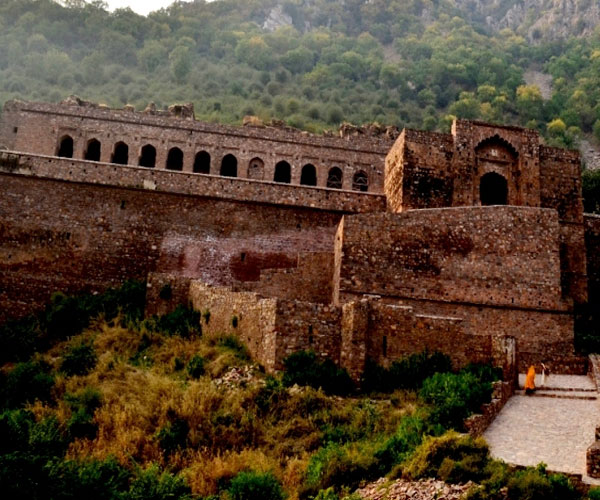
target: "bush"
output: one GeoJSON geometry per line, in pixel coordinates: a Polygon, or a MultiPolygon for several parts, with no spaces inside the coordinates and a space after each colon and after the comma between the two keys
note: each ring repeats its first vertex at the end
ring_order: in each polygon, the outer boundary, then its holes
{"type": "Polygon", "coordinates": [[[577,500],[580,496],[565,476],[556,474],[547,476],[544,464],[540,464],[537,468],[528,468],[524,470],[515,472],[507,484],[508,496],[511,500],[577,500]]]}
{"type": "Polygon", "coordinates": [[[594,487],[589,490],[588,495],[589,500],[600,500],[600,487],[594,487]]]}
{"type": "Polygon", "coordinates": [[[420,394],[424,401],[432,406],[431,413],[432,422],[438,423],[448,428],[463,429],[463,420],[473,412],[478,411],[481,405],[491,399],[492,387],[491,382],[481,382],[474,374],[467,372],[457,374],[447,373],[438,373],[424,381],[420,394]]]}
{"type": "Polygon", "coordinates": [[[189,431],[189,423],[185,420],[180,418],[176,418],[170,423],[161,429],[157,434],[157,438],[164,453],[168,455],[180,448],[185,448],[187,444],[189,431]]]}
{"type": "Polygon", "coordinates": [[[285,496],[280,484],[273,474],[269,472],[263,473],[248,471],[246,472],[241,472],[232,479],[228,490],[231,500],[283,500],[285,496]]]}
{"type": "Polygon", "coordinates": [[[425,435],[438,435],[443,432],[440,427],[432,426],[429,422],[426,414],[422,413],[403,417],[395,434],[384,442],[384,444],[376,451],[375,456],[378,460],[381,473],[384,474],[390,471],[392,467],[405,461],[422,442],[425,435]]]}
{"type": "Polygon", "coordinates": [[[368,359],[363,376],[363,389],[367,392],[373,391],[382,392],[392,392],[397,389],[416,389],[420,387],[425,379],[439,372],[450,372],[452,369],[452,364],[450,358],[444,353],[423,351],[422,353],[412,355],[392,363],[389,368],[384,368],[368,359]]]}
{"type": "Polygon", "coordinates": [[[179,336],[183,338],[187,338],[193,335],[202,335],[202,328],[200,323],[201,313],[190,308],[179,305],[174,311],[162,316],[153,318],[151,329],[165,333],[171,336],[179,336]]]}
{"type": "Polygon", "coordinates": [[[94,421],[94,412],[102,405],[102,398],[100,392],[93,388],[89,387],[76,394],[65,394],[65,401],[73,413],[67,424],[70,435],[75,438],[94,438],[97,432],[97,425],[94,421]]]}
{"type": "Polygon", "coordinates": [[[97,357],[92,343],[81,342],[81,343],[70,347],[66,354],[64,356],[60,368],[67,376],[84,375],[90,372],[95,366],[97,361],[97,357]]]}
{"type": "Polygon", "coordinates": [[[331,360],[327,359],[322,362],[317,360],[316,355],[313,351],[300,351],[290,355],[284,359],[284,373],[282,381],[285,386],[291,386],[295,384],[317,388],[321,387],[326,392],[330,394],[346,395],[353,391],[354,385],[346,370],[338,368],[331,360]]]}
{"type": "Polygon", "coordinates": [[[374,443],[365,442],[344,444],[330,443],[316,452],[310,459],[307,469],[303,497],[314,495],[320,490],[332,487],[338,490],[343,487],[351,489],[355,489],[363,479],[372,479],[380,473],[374,453],[374,443]]]}
{"type": "Polygon", "coordinates": [[[250,358],[247,348],[244,343],[240,340],[238,336],[234,334],[230,334],[228,335],[224,335],[218,338],[217,345],[230,351],[235,354],[237,358],[243,361],[249,360],[250,358]]]}
{"type": "Polygon", "coordinates": [[[138,472],[137,476],[131,484],[129,493],[126,497],[127,500],[163,500],[167,499],[178,500],[187,500],[191,498],[191,490],[183,478],[166,472],[161,473],[157,466],[153,466],[144,471],[138,472]]]}
{"type": "Polygon", "coordinates": [[[51,400],[51,390],[54,384],[54,379],[49,373],[49,367],[43,363],[33,362],[18,363],[7,375],[3,375],[0,379],[0,394],[2,399],[1,406],[4,408],[15,408],[23,405],[27,403],[32,403],[36,400],[47,401],[51,400]]]}
{"type": "Polygon", "coordinates": [[[22,361],[28,359],[39,347],[43,333],[37,318],[33,316],[30,316],[20,320],[12,321],[6,323],[0,327],[0,365],[10,361],[22,361]]]}
{"type": "Polygon", "coordinates": [[[187,371],[188,375],[192,378],[197,379],[205,373],[205,367],[204,369],[205,360],[202,356],[194,355],[190,360],[187,365],[187,371]]]}
{"type": "Polygon", "coordinates": [[[489,461],[489,450],[483,438],[474,438],[451,431],[439,437],[429,437],[416,449],[414,454],[403,470],[406,475],[414,479],[431,477],[435,477],[451,483],[464,483],[470,481],[477,482],[485,478],[485,468],[489,461]]]}

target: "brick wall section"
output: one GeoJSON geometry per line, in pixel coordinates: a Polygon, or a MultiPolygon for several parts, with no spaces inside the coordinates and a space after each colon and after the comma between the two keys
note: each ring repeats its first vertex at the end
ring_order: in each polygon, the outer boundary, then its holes
{"type": "Polygon", "coordinates": [[[585,234],[585,241],[587,264],[587,273],[589,292],[589,297],[590,303],[596,304],[600,304],[600,219],[600,215],[585,214],[584,220],[585,234]]]}
{"type": "Polygon", "coordinates": [[[95,106],[84,106],[60,104],[27,103],[9,100],[5,105],[0,128],[0,144],[9,149],[51,156],[57,154],[60,139],[67,134],[74,139],[74,158],[83,159],[89,139],[95,139],[101,142],[101,161],[110,162],[115,143],[123,140],[129,147],[129,163],[137,166],[143,145],[150,144],[157,148],[156,169],[165,169],[168,149],[176,146],[184,152],[183,170],[191,173],[196,152],[205,151],[211,155],[210,173],[219,174],[222,157],[231,153],[238,159],[238,177],[249,177],[248,167],[251,159],[260,158],[264,164],[262,180],[273,180],[276,162],[287,161],[292,167],[292,184],[299,184],[303,165],[311,163],[317,168],[317,185],[325,187],[329,169],[335,166],[343,170],[343,189],[352,189],[352,179],[356,172],[363,171],[368,175],[370,192],[382,193],[384,158],[393,141],[382,137],[330,137],[311,135],[303,132],[270,128],[225,126],[198,122],[190,119],[182,119],[163,113],[141,113],[125,110],[110,110],[95,106]]]}
{"type": "Polygon", "coordinates": [[[194,309],[203,312],[210,312],[209,320],[202,319],[202,326],[204,334],[213,335],[235,333],[244,341],[253,357],[265,366],[267,370],[271,371],[275,370],[276,352],[275,325],[277,313],[277,299],[263,298],[252,292],[232,292],[224,287],[214,287],[208,286],[198,281],[191,281],[189,292],[189,299],[194,309]],[[237,327],[233,326],[233,317],[237,318],[237,327]]]}
{"type": "MultiPolygon", "coordinates": [[[[251,281],[258,285],[262,271],[271,268],[297,268],[300,254],[332,252],[335,231],[342,214],[301,207],[287,207],[136,189],[70,182],[18,174],[0,175],[0,321],[28,313],[47,302],[52,292],[62,290],[68,292],[99,291],[129,279],[144,280],[149,272],[158,270],[188,278],[202,278],[206,283],[229,285],[251,281]],[[241,253],[248,255],[241,263],[241,253]]],[[[278,291],[276,281],[270,281],[267,292],[289,297],[293,291],[282,281],[278,291]]],[[[303,275],[308,281],[321,270],[320,265],[312,272],[308,260],[300,269],[296,282],[300,284],[303,275]]],[[[301,293],[308,294],[318,282],[300,288],[301,293]]],[[[322,290],[319,301],[330,292],[322,290]]]]}
{"type": "Polygon", "coordinates": [[[364,214],[344,217],[340,293],[368,294],[428,300],[538,309],[565,310],[560,293],[559,227],[555,211],[520,207],[468,207],[460,208],[410,211],[397,214],[364,214]]]}
{"type": "Polygon", "coordinates": [[[292,206],[343,212],[380,211],[385,210],[385,198],[381,195],[323,188],[318,188],[226,177],[151,169],[69,159],[2,152],[0,156],[0,173],[9,173],[26,176],[92,184],[123,187],[208,197],[228,199],[265,204],[292,206]]]}
{"type": "Polygon", "coordinates": [[[483,405],[480,409],[480,413],[474,414],[467,418],[464,422],[465,428],[470,435],[474,437],[481,436],[500,412],[508,400],[513,394],[514,390],[512,382],[498,381],[493,383],[493,390],[491,402],[483,405]]]}
{"type": "Polygon", "coordinates": [[[333,275],[333,266],[334,256],[333,252],[309,252],[299,254],[297,258],[297,265],[293,267],[287,267],[282,269],[272,268],[261,270],[259,281],[247,281],[234,283],[233,290],[257,291],[265,296],[278,297],[284,299],[297,300],[321,303],[330,303],[332,299],[333,275]]]}
{"type": "Polygon", "coordinates": [[[388,203],[388,209],[393,212],[411,209],[445,207],[452,205],[452,179],[453,175],[450,167],[453,151],[453,139],[451,135],[405,129],[397,140],[386,158],[386,176],[384,185],[388,203]]]}

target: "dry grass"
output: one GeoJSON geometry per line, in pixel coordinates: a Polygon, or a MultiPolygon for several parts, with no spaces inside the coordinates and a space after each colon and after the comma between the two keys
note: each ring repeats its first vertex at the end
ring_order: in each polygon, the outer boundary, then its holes
{"type": "Polygon", "coordinates": [[[145,468],[154,463],[182,473],[195,494],[207,496],[216,493],[220,487],[242,470],[271,471],[280,479],[291,500],[297,499],[311,454],[321,446],[326,434],[352,440],[393,433],[400,419],[415,405],[414,394],[397,392],[391,400],[374,401],[326,396],[322,391],[309,388],[289,391],[278,389],[277,396],[267,409],[257,404],[263,384],[232,388],[218,387],[212,380],[231,368],[247,362],[235,348],[224,346],[218,337],[181,339],[147,331],[139,331],[98,321],[80,336],[58,345],[43,356],[56,369],[69,344],[92,340],[98,357],[97,365],[86,375],[67,377],[57,373],[54,393],[56,404],[52,406],[38,403],[30,407],[38,419],[54,414],[64,426],[71,416],[71,409],[64,401],[65,393],[75,394],[90,386],[102,394],[102,406],[95,411],[94,419],[99,431],[94,439],[75,439],[68,451],[68,458],[78,459],[115,457],[121,464],[131,466],[133,462],[145,468]],[[156,434],[176,418],[185,420],[189,426],[186,447],[168,455],[162,450],[156,434]],[[206,361],[206,375],[192,381],[183,369],[176,370],[176,359],[180,368],[194,356],[202,356],[206,361]]]}

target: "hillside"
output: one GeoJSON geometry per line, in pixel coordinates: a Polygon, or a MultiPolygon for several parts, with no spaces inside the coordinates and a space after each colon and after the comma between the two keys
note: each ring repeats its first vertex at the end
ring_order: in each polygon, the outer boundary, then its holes
{"type": "Polygon", "coordinates": [[[51,0],[6,0],[0,7],[0,101],[15,98],[56,102],[73,93],[117,108],[129,103],[142,110],[151,100],[160,108],[176,102],[194,102],[197,119],[239,124],[244,115],[253,114],[265,120],[284,119],[289,125],[316,132],[337,127],[342,120],[358,124],[376,121],[401,127],[447,130],[452,116],[523,125],[539,129],[551,144],[573,147],[579,135],[600,136],[600,109],[598,105],[600,37],[594,29],[595,10],[586,10],[585,29],[570,29],[583,9],[583,2],[576,2],[573,18],[560,14],[561,28],[550,36],[549,26],[557,26],[561,3],[552,3],[543,33],[532,46],[530,28],[510,23],[503,3],[418,0],[404,1],[259,0],[180,3],[143,18],[126,9],[108,13],[101,2],[68,1],[64,7],[51,0]],[[552,82],[552,95],[547,100],[535,85],[528,85],[523,75],[532,67],[552,82]]]}
{"type": "MultiPolygon", "coordinates": [[[[166,316],[142,319],[145,283],[130,283],[102,295],[73,297],[57,294],[42,314],[3,326],[0,332],[0,481],[5,499],[15,499],[228,500],[339,499],[380,476],[404,477],[411,488],[432,492],[432,487],[443,489],[453,499],[470,489],[469,498],[502,499],[506,484],[513,500],[528,500],[532,484],[549,499],[576,500],[582,498],[562,476],[547,476],[542,468],[513,472],[505,464],[491,459],[485,442],[452,432],[462,429],[462,420],[490,398],[495,371],[486,366],[470,366],[457,373],[450,372],[449,358],[437,353],[421,353],[393,363],[388,370],[371,364],[365,372],[361,391],[352,386],[347,374],[328,362],[317,361],[313,352],[299,352],[287,358],[285,373],[270,377],[248,356],[246,348],[230,331],[206,336],[201,327],[210,321],[210,311],[196,312],[180,308],[166,316]],[[411,480],[434,477],[452,484],[468,483],[461,488],[411,480]]],[[[374,486],[364,489],[364,495],[373,495],[374,486]]]]}

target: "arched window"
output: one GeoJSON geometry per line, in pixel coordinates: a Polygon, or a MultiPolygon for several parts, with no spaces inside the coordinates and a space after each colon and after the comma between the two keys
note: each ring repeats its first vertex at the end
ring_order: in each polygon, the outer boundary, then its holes
{"type": "Polygon", "coordinates": [[[145,167],[150,168],[154,168],[156,163],[156,150],[154,146],[150,145],[144,145],[141,150],[141,154],[139,160],[139,165],[145,167]]]}
{"type": "Polygon", "coordinates": [[[194,162],[193,173],[210,174],[210,166],[211,158],[209,153],[205,151],[201,151],[196,154],[194,162]]]}
{"type": "Polygon", "coordinates": [[[177,147],[174,147],[169,150],[166,163],[166,168],[170,170],[174,170],[179,171],[183,170],[183,154],[182,150],[177,147]]]}
{"type": "Polygon", "coordinates": [[[280,161],[275,165],[274,180],[275,182],[284,183],[291,183],[291,167],[289,163],[285,161],[280,161]]]}
{"type": "Polygon", "coordinates": [[[58,150],[57,156],[62,157],[69,158],[73,158],[73,153],[74,145],[72,137],[66,135],[61,139],[58,150]]]}
{"type": "Polygon", "coordinates": [[[233,177],[237,177],[237,159],[233,154],[228,154],[223,157],[221,164],[220,175],[223,176],[233,177]]]}
{"type": "Polygon", "coordinates": [[[264,162],[259,158],[257,157],[250,160],[248,168],[248,178],[258,180],[264,180],[264,162]]]}
{"type": "Polygon", "coordinates": [[[88,141],[86,151],[84,156],[85,160],[94,161],[100,161],[101,153],[101,144],[97,139],[92,139],[88,141]]]}
{"type": "Polygon", "coordinates": [[[123,142],[119,142],[115,144],[114,151],[112,157],[112,163],[126,165],[128,164],[128,145],[123,142]]]}
{"type": "Polygon", "coordinates": [[[334,167],[329,170],[326,187],[336,189],[342,189],[342,178],[343,174],[341,169],[337,167],[334,167]]]}
{"type": "Polygon", "coordinates": [[[481,204],[486,206],[489,205],[507,205],[508,193],[507,181],[503,176],[493,172],[482,175],[480,182],[480,196],[481,204]]]}
{"type": "Polygon", "coordinates": [[[368,192],[368,175],[362,170],[355,173],[353,177],[352,189],[356,191],[368,192]]]}
{"type": "Polygon", "coordinates": [[[315,166],[311,164],[307,164],[302,168],[301,174],[300,185],[317,186],[317,175],[315,166]]]}

